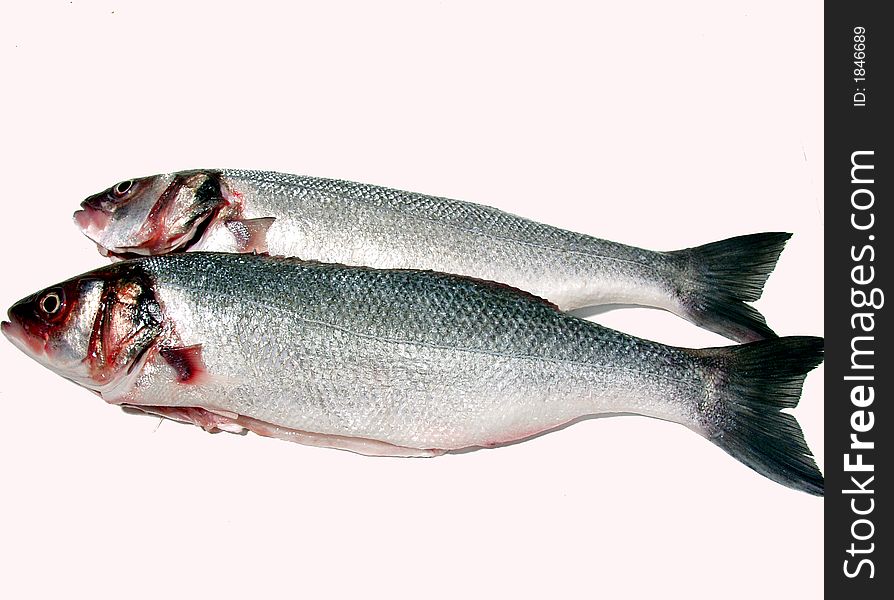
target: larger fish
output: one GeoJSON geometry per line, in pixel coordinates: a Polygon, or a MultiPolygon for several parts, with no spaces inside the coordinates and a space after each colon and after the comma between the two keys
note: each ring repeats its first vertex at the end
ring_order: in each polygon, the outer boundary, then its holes
{"type": "Polygon", "coordinates": [[[430,269],[502,282],[551,300],[564,310],[594,305],[622,303],[659,307],[736,341],[751,341],[775,336],[760,313],[745,302],[757,301],[789,234],[765,233],[742,236],[689,249],[667,252],[650,251],[599,239],[524,219],[486,206],[350,182],[256,171],[208,170],[175,173],[125,181],[85,200],[74,218],[84,233],[97,243],[103,253],[123,257],[160,254],[187,249],[232,252],[268,251],[272,254],[337,263],[384,268],[430,269]]]}
{"type": "Polygon", "coordinates": [[[540,298],[506,286],[435,272],[360,268],[254,255],[186,253],[119,262],[56,285],[15,303],[1,329],[16,346],[58,374],[100,394],[107,401],[215,429],[240,430],[368,454],[424,456],[462,448],[498,445],[546,431],[585,415],[627,412],[669,420],[689,427],[763,475],[788,486],[821,496],[824,482],[794,417],[780,410],[796,406],[805,374],[823,360],[823,340],[809,337],[776,338],[740,346],[694,350],[672,347],[626,335],[561,312],[540,298]]]}

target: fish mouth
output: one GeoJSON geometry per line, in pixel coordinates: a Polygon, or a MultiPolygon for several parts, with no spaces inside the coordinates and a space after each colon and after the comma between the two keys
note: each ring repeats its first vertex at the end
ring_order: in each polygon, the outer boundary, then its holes
{"type": "Polygon", "coordinates": [[[97,209],[86,206],[82,204],[82,209],[75,211],[73,215],[73,219],[75,223],[85,235],[95,241],[101,231],[108,225],[110,218],[109,214],[97,209]]]}
{"type": "Polygon", "coordinates": [[[108,224],[110,219],[108,214],[99,210],[86,206],[84,208],[73,213],[73,219],[76,225],[86,237],[96,244],[98,252],[103,256],[114,260],[124,260],[152,255],[151,251],[145,249],[140,245],[120,247],[107,245],[102,241],[103,237],[102,233],[108,224]]]}
{"type": "Polygon", "coordinates": [[[2,321],[0,324],[0,330],[5,337],[15,346],[24,353],[36,359],[46,354],[46,349],[44,344],[39,340],[28,334],[22,326],[15,321],[2,321]]]}

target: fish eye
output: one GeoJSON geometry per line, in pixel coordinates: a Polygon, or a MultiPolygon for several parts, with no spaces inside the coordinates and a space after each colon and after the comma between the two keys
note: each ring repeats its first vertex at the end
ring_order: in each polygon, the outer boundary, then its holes
{"type": "Polygon", "coordinates": [[[134,184],[134,180],[126,180],[115,185],[112,189],[112,193],[116,198],[120,198],[126,195],[132,188],[134,184]]]}
{"type": "Polygon", "coordinates": [[[63,300],[60,291],[52,290],[43,295],[38,301],[38,305],[40,309],[45,315],[50,316],[56,315],[60,311],[63,306],[63,300]]]}

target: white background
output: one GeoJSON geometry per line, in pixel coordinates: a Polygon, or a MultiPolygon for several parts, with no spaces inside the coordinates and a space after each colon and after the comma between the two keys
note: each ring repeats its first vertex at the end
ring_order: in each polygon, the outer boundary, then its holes
{"type": "MultiPolygon", "coordinates": [[[[198,167],[255,168],[348,179],[481,202],[555,225],[653,249],[676,249],[749,232],[780,230],[795,233],[757,305],[778,333],[823,335],[822,174],[822,12],[817,2],[692,2],[564,3],[328,2],[325,8],[260,2],[66,2],[6,2],[0,24],[0,162],[3,166],[0,302],[4,308],[26,294],[105,263],[69,219],[81,198],[131,176],[198,167]]],[[[374,459],[250,436],[210,435],[192,427],[126,414],[56,376],[0,339],[0,396],[5,430],[0,438],[0,597],[143,598],[182,596],[470,598],[497,597],[818,597],[822,590],[823,501],[765,480],[683,427],[639,417],[590,420],[522,444],[428,460],[374,459]]],[[[697,348],[727,341],[661,311],[623,308],[592,318],[644,337],[697,348]]],[[[823,466],[823,376],[821,367],[809,376],[797,415],[823,466]]]]}

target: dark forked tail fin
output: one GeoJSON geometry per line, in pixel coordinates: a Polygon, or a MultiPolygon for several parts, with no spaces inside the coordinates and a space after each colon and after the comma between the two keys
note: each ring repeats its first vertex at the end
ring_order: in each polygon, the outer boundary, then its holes
{"type": "Polygon", "coordinates": [[[778,258],[791,234],[767,232],[741,236],[669,253],[680,260],[681,278],[678,283],[684,317],[704,328],[740,342],[747,342],[776,337],[761,314],[745,302],[753,302],[760,298],[766,280],[775,267],[778,258]]]}
{"type": "Polygon", "coordinates": [[[708,400],[699,405],[702,433],[725,451],[757,472],[786,486],[820,496],[824,495],[824,480],[805,441],[803,433],[794,416],[780,411],[797,406],[806,374],[822,362],[824,339],[816,337],[785,337],[736,346],[695,350],[716,383],[715,391],[708,400]]]}

